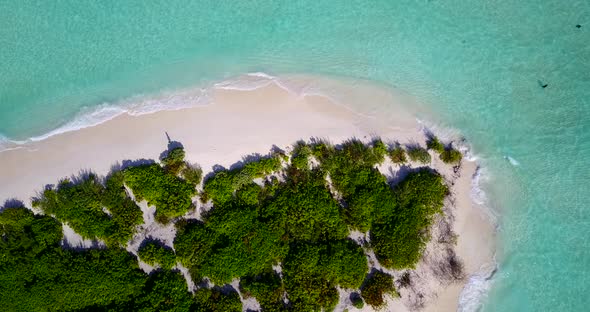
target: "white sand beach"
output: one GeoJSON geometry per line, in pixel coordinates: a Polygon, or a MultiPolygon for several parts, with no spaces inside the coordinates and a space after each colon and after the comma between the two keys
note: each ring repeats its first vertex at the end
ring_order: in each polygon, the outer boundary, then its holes
{"type": "MultiPolygon", "coordinates": [[[[259,88],[237,90],[218,86],[210,91],[211,103],[203,106],[136,116],[125,114],[96,126],[56,135],[41,141],[27,143],[16,149],[0,152],[0,203],[13,197],[30,205],[30,199],[47,184],[54,184],[60,179],[89,168],[101,175],[107,174],[112,165],[123,160],[157,159],[167,144],[166,132],[172,140],[183,143],[189,161],[200,164],[206,174],[216,165],[228,167],[250,153],[266,154],[274,145],[286,150],[298,139],[323,138],[335,143],[354,137],[365,140],[378,135],[386,142],[417,143],[424,145],[425,137],[422,127],[411,113],[403,110],[395,102],[397,97],[388,90],[375,86],[359,84],[352,89],[337,82],[324,79],[322,83],[330,88],[332,94],[341,94],[336,100],[316,94],[302,87],[299,92],[289,91],[273,82],[259,88]],[[371,107],[389,107],[388,111],[371,111],[371,107]],[[365,105],[362,112],[354,112],[360,105],[365,105]]],[[[402,311],[422,307],[426,311],[456,311],[461,290],[470,276],[492,262],[494,247],[494,229],[482,211],[470,198],[472,178],[477,168],[477,163],[464,160],[459,172],[455,173],[434,156],[432,166],[441,172],[452,186],[453,200],[448,203],[447,211],[453,216],[453,228],[458,237],[455,251],[464,264],[465,276],[462,282],[448,284],[433,277],[432,266],[440,251],[434,241],[429,244],[424,258],[416,270],[416,282],[412,289],[401,289],[401,299],[390,299],[388,310],[402,311]],[[416,305],[416,296],[421,296],[421,305],[416,305]]],[[[398,167],[388,163],[382,169],[388,175],[394,175],[398,167]]],[[[305,78],[291,79],[292,86],[306,86],[305,78]]]]}

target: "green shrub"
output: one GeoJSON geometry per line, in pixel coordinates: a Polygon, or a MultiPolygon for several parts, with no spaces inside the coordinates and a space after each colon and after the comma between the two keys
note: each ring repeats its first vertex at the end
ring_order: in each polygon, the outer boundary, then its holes
{"type": "Polygon", "coordinates": [[[61,181],[56,188],[48,188],[37,198],[33,199],[33,206],[39,208],[46,214],[54,215],[58,220],[65,222],[84,238],[89,239],[102,239],[109,245],[125,245],[135,232],[135,227],[144,222],[141,210],[133,200],[127,196],[123,183],[123,173],[114,171],[105,181],[105,185],[101,184],[100,180],[95,174],[82,175],[76,178],[76,183],[66,179],[61,181]]]}
{"type": "Polygon", "coordinates": [[[255,297],[261,306],[262,311],[269,312],[273,312],[286,311],[287,309],[283,299],[285,291],[281,277],[274,272],[267,272],[256,276],[250,276],[242,277],[240,281],[240,290],[245,298],[255,297]]]}
{"type": "Polygon", "coordinates": [[[385,303],[383,295],[388,294],[392,295],[396,297],[398,296],[397,292],[393,284],[393,280],[392,276],[388,274],[381,271],[373,271],[368,277],[365,283],[361,289],[361,293],[362,297],[366,303],[370,305],[374,308],[381,308],[385,303]]]}
{"type": "Polygon", "coordinates": [[[49,216],[34,215],[30,210],[23,207],[16,208],[5,208],[0,211],[0,290],[0,306],[6,311],[64,311],[77,310],[89,307],[99,307],[126,302],[141,294],[146,275],[139,269],[136,258],[124,250],[117,248],[77,251],[62,249],[60,243],[63,235],[61,223],[49,216]]]}
{"type": "Polygon", "coordinates": [[[448,192],[447,188],[443,183],[441,176],[426,169],[411,173],[401,182],[394,189],[395,200],[397,204],[396,208],[389,211],[383,211],[374,221],[370,232],[371,238],[371,244],[380,263],[385,267],[394,269],[413,268],[420,258],[426,243],[430,237],[429,229],[435,214],[442,212],[443,201],[448,192]]]}
{"type": "Polygon", "coordinates": [[[177,232],[174,242],[174,247],[178,261],[190,271],[191,275],[195,281],[201,280],[204,276],[202,275],[201,268],[209,258],[213,247],[218,242],[218,234],[206,227],[204,223],[200,221],[192,221],[180,220],[175,224],[177,232]]]}
{"type": "Polygon", "coordinates": [[[31,257],[34,258],[39,254],[49,248],[54,248],[58,246],[63,236],[61,223],[55,219],[47,216],[36,215],[30,210],[21,205],[21,207],[3,208],[0,211],[0,249],[2,253],[0,255],[0,269],[2,263],[9,262],[13,262],[17,264],[21,261],[25,263],[29,262],[31,257]]]}
{"type": "Polygon", "coordinates": [[[184,148],[178,147],[168,151],[165,157],[161,161],[163,165],[165,170],[174,175],[178,174],[184,169],[185,165],[184,159],[185,157],[185,153],[184,148]]]}
{"type": "Polygon", "coordinates": [[[294,147],[291,157],[291,164],[298,169],[303,170],[308,169],[309,165],[308,157],[312,155],[312,150],[308,145],[303,142],[298,142],[294,147]]]}
{"type": "Polygon", "coordinates": [[[402,164],[407,162],[406,152],[405,151],[401,146],[397,145],[389,152],[389,156],[392,162],[398,164],[402,164]]]}
{"type": "Polygon", "coordinates": [[[443,152],[445,148],[444,146],[439,140],[436,136],[431,136],[426,143],[427,148],[433,150],[439,154],[443,152]]]}
{"type": "Polygon", "coordinates": [[[340,209],[343,220],[353,229],[365,232],[370,228],[374,209],[385,209],[377,206],[392,206],[392,196],[385,177],[374,166],[383,161],[386,149],[385,145],[379,140],[374,142],[374,147],[367,146],[357,140],[349,140],[337,149],[322,148],[330,151],[320,154],[320,168],[329,173],[333,187],[342,195],[344,202],[340,209]]]}
{"type": "Polygon", "coordinates": [[[358,309],[362,309],[364,306],[364,302],[361,296],[358,292],[352,292],[349,297],[351,302],[354,307],[358,309]]]}
{"type": "Polygon", "coordinates": [[[451,164],[458,164],[462,159],[462,154],[458,150],[451,148],[445,150],[440,154],[440,158],[444,163],[451,164]]]}
{"type": "Polygon", "coordinates": [[[223,293],[220,288],[216,287],[212,289],[201,288],[196,291],[194,296],[195,300],[195,304],[192,310],[198,312],[242,312],[242,304],[238,293],[233,288],[226,294],[223,293]]]}
{"type": "Polygon", "coordinates": [[[257,184],[253,182],[247,185],[246,185],[236,192],[236,197],[240,202],[245,204],[246,205],[255,205],[259,203],[259,198],[262,191],[262,187],[261,187],[257,184]]]}
{"type": "Polygon", "coordinates": [[[338,293],[335,287],[339,285],[344,288],[358,288],[362,282],[368,268],[366,258],[361,247],[348,240],[320,243],[300,243],[292,245],[284,263],[283,273],[285,286],[287,290],[289,300],[297,311],[321,310],[319,309],[331,310],[338,301],[338,293]]]}
{"type": "Polygon", "coordinates": [[[103,190],[101,201],[104,207],[110,212],[112,221],[115,225],[116,231],[112,233],[111,237],[123,245],[132,238],[137,226],[143,223],[143,214],[140,208],[127,194],[124,184],[124,173],[120,171],[111,173],[106,179],[104,192],[103,190]]]}
{"type": "Polygon", "coordinates": [[[431,157],[427,150],[421,147],[411,147],[407,152],[408,155],[411,160],[415,162],[419,162],[423,164],[425,164],[430,163],[431,159],[431,157]]]}
{"type": "Polygon", "coordinates": [[[149,240],[140,247],[138,251],[138,255],[142,261],[152,266],[158,265],[162,268],[168,270],[172,269],[176,264],[176,257],[174,252],[171,247],[166,246],[159,241],[149,240]]]}
{"type": "Polygon", "coordinates": [[[322,162],[331,157],[335,151],[335,150],[334,146],[326,141],[322,140],[311,145],[312,154],[313,154],[315,158],[316,158],[322,162]]]}
{"type": "Polygon", "coordinates": [[[200,184],[203,176],[203,172],[200,166],[196,165],[190,165],[187,163],[181,172],[182,176],[187,182],[191,183],[196,186],[196,185],[200,184]]]}
{"type": "Polygon", "coordinates": [[[150,275],[143,290],[141,295],[136,297],[133,306],[122,310],[131,311],[129,310],[146,312],[151,311],[155,312],[162,311],[190,311],[195,302],[192,295],[188,290],[186,281],[180,272],[167,270],[163,271],[157,271],[150,275]]]}
{"type": "MultiPolygon", "coordinates": [[[[63,181],[55,188],[49,188],[33,203],[48,215],[39,217],[23,207],[0,209],[0,294],[0,305],[7,310],[28,311],[44,310],[117,311],[242,311],[242,306],[236,290],[200,288],[192,297],[181,274],[170,270],[177,260],[189,270],[193,281],[208,279],[216,285],[224,285],[238,278],[243,295],[256,297],[264,311],[286,311],[332,310],[339,301],[338,287],[358,290],[367,274],[368,264],[363,248],[347,238],[350,228],[370,232],[370,245],[382,267],[396,269],[412,268],[419,260],[430,237],[429,231],[435,215],[442,211],[442,204],[448,190],[438,173],[425,169],[410,173],[392,190],[385,177],[374,167],[385,158],[386,146],[378,139],[368,146],[357,140],[349,140],[337,148],[324,142],[301,145],[280,179],[267,176],[282,169],[282,155],[277,153],[246,164],[240,169],[220,171],[204,183],[204,200],[212,199],[213,207],[202,214],[202,221],[176,219],[175,251],[156,242],[147,242],[137,252],[142,261],[165,268],[148,276],[139,269],[137,258],[119,247],[129,240],[142,220],[141,210],[126,192],[125,185],[131,189],[138,200],[144,199],[157,207],[156,218],[166,221],[182,215],[192,206],[191,199],[203,172],[188,172],[182,151],[171,152],[162,162],[164,167],[155,164],[128,168],[110,175],[103,183],[94,175],[63,181]],[[74,251],[61,248],[62,230],[59,220],[66,222],[85,237],[105,239],[108,249],[74,251]],[[307,162],[310,155],[318,159],[319,165],[310,170],[307,162]],[[336,200],[328,187],[327,176],[340,197],[336,200]],[[273,272],[273,266],[281,263],[283,277],[273,272]],[[264,178],[262,185],[254,183],[254,178],[264,178]],[[184,168],[177,172],[172,168],[181,163],[184,168]],[[290,302],[287,308],[283,301],[285,294],[290,302]]],[[[380,271],[367,280],[361,291],[362,298],[350,298],[355,307],[362,309],[364,302],[379,307],[383,302],[383,294],[396,294],[391,277],[380,271]]],[[[451,257],[452,268],[459,268],[457,262],[451,257]]]]}
{"type": "Polygon", "coordinates": [[[250,162],[246,164],[241,168],[232,170],[226,170],[218,172],[212,177],[204,182],[204,190],[201,196],[201,200],[207,202],[210,198],[216,204],[222,204],[233,198],[234,192],[240,189],[244,186],[252,183],[255,178],[262,178],[272,173],[280,170],[282,165],[280,155],[276,154],[268,157],[264,157],[256,161],[250,162]]]}
{"type": "Polygon", "coordinates": [[[372,142],[372,151],[374,156],[375,162],[376,163],[382,163],[385,159],[385,155],[387,154],[388,150],[388,149],[384,142],[380,139],[377,139],[372,142]]]}
{"type": "Polygon", "coordinates": [[[260,210],[261,217],[265,219],[274,231],[284,231],[290,239],[314,241],[322,240],[343,239],[348,235],[348,229],[339,212],[339,206],[337,202],[331,195],[327,188],[324,173],[319,170],[298,170],[292,167],[288,172],[287,182],[280,185],[277,195],[273,198],[268,200],[260,210]]]}
{"type": "Polygon", "coordinates": [[[81,177],[80,182],[76,184],[68,179],[65,179],[59,182],[56,188],[46,188],[40,197],[33,200],[33,207],[39,208],[46,214],[53,215],[59,220],[67,223],[84,238],[93,239],[107,237],[109,233],[113,231],[113,224],[108,215],[102,210],[101,195],[104,188],[100,183],[97,176],[90,173],[87,177],[81,177]]]}
{"type": "Polygon", "coordinates": [[[204,277],[208,277],[216,284],[230,283],[233,279],[248,275],[256,275],[267,271],[282,258],[286,251],[287,246],[282,239],[283,232],[276,232],[271,230],[269,225],[256,220],[256,211],[238,205],[232,206],[216,207],[206,216],[205,223],[197,222],[184,222],[177,225],[178,232],[174,244],[178,257],[182,264],[189,269],[194,280],[199,280],[204,277]]]}
{"type": "Polygon", "coordinates": [[[196,193],[195,186],[176,176],[169,173],[160,166],[155,164],[132,167],[125,169],[125,183],[130,187],[138,201],[147,200],[148,204],[156,206],[156,218],[159,222],[166,223],[173,218],[181,216],[193,207],[192,198],[196,193]]]}

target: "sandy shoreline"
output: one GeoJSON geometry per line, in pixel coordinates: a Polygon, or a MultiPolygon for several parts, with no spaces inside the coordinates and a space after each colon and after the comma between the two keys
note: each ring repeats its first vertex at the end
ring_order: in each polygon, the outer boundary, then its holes
{"type": "MultiPolygon", "coordinates": [[[[336,142],[352,137],[369,140],[372,136],[381,136],[387,143],[396,140],[403,144],[413,142],[424,144],[425,136],[412,114],[393,107],[392,97],[383,91],[378,91],[373,87],[355,87],[354,93],[345,97],[357,102],[349,104],[350,110],[325,97],[312,95],[302,97],[272,83],[254,90],[233,90],[216,88],[212,93],[212,105],[138,116],[122,115],[97,126],[57,135],[42,141],[29,143],[18,149],[0,152],[0,203],[10,198],[22,199],[28,206],[32,196],[46,184],[54,184],[60,179],[88,168],[104,176],[117,161],[142,158],[157,159],[166,146],[166,133],[184,145],[188,161],[199,163],[207,174],[216,165],[228,167],[250,153],[267,153],[273,145],[286,149],[297,140],[317,137],[336,142]],[[386,111],[369,111],[373,116],[352,112],[363,100],[375,107],[391,107],[386,111]]],[[[492,260],[493,253],[493,228],[482,211],[477,208],[470,197],[472,179],[477,167],[476,163],[464,161],[459,177],[453,177],[453,171],[433,156],[433,166],[444,174],[446,179],[453,182],[454,204],[449,208],[454,218],[454,230],[459,236],[455,250],[464,263],[467,278],[492,260]]],[[[458,299],[464,283],[445,285],[425,281],[430,292],[425,292],[425,311],[457,311],[458,299]]],[[[389,309],[407,310],[407,300],[412,295],[401,289],[402,299],[390,303],[389,309]]],[[[427,276],[428,265],[425,259],[416,270],[427,276]]],[[[385,172],[395,172],[397,167],[390,165],[385,172]]],[[[339,98],[340,103],[347,104],[346,99],[339,98]]]]}

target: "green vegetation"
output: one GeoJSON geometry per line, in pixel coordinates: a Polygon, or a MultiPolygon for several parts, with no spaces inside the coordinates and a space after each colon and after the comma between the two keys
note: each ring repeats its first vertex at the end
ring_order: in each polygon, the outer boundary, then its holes
{"type": "Polygon", "coordinates": [[[136,259],[125,251],[115,247],[102,250],[87,250],[79,252],[61,248],[62,229],[60,223],[51,217],[34,215],[29,209],[21,208],[6,208],[0,212],[0,284],[0,305],[6,311],[69,311],[92,306],[101,306],[116,302],[127,302],[133,296],[140,293],[145,283],[144,275],[138,268],[136,259]]]}
{"type": "Polygon", "coordinates": [[[361,247],[349,240],[340,240],[331,242],[317,243],[300,243],[292,245],[284,263],[284,281],[289,299],[295,311],[332,310],[338,301],[338,293],[335,286],[339,285],[344,288],[359,288],[368,269],[366,257],[361,247]]]}
{"type": "Polygon", "coordinates": [[[138,253],[139,258],[146,263],[153,266],[159,265],[163,269],[169,270],[176,265],[176,257],[174,251],[169,247],[158,241],[154,240],[148,240],[139,248],[138,253]]]}
{"type": "MultiPolygon", "coordinates": [[[[384,146],[379,150],[370,147],[357,140],[350,140],[335,148],[325,144],[316,146],[321,164],[321,168],[329,173],[333,186],[341,195],[344,201],[340,209],[343,220],[353,229],[365,232],[370,229],[374,215],[376,210],[391,210],[395,204],[391,191],[386,179],[375,167],[379,163],[384,160],[386,150],[384,146]]],[[[384,144],[380,141],[376,141],[377,145],[384,144]]]]}
{"type": "Polygon", "coordinates": [[[141,210],[126,194],[123,184],[122,172],[115,172],[106,179],[104,186],[95,174],[91,173],[77,177],[74,182],[68,179],[62,180],[56,188],[50,187],[45,189],[43,193],[33,201],[33,206],[40,209],[46,214],[55,216],[60,222],[65,222],[83,237],[89,239],[102,239],[109,245],[126,244],[133,234],[135,227],[143,222],[141,210]]]}
{"type": "Polygon", "coordinates": [[[197,185],[201,182],[203,173],[201,168],[197,165],[192,165],[185,161],[185,152],[183,147],[175,147],[165,152],[165,156],[161,160],[164,170],[173,175],[179,175],[183,177],[187,182],[197,185]]]}
{"type": "Polygon", "coordinates": [[[273,312],[286,311],[287,307],[283,299],[285,291],[281,277],[274,272],[266,272],[268,273],[263,273],[257,276],[247,276],[240,279],[240,291],[246,298],[255,297],[260,304],[262,310],[266,312],[273,312]]]}
{"type": "Polygon", "coordinates": [[[192,185],[196,185],[200,184],[203,176],[203,172],[200,166],[196,165],[192,165],[186,164],[186,166],[182,169],[181,174],[184,179],[188,182],[194,184],[192,185]]]}
{"type": "Polygon", "coordinates": [[[392,276],[388,274],[381,271],[373,271],[369,276],[361,289],[361,294],[366,303],[370,305],[374,308],[378,308],[382,307],[385,303],[383,295],[388,294],[396,297],[399,296],[393,284],[393,280],[392,276]]]}
{"type": "Polygon", "coordinates": [[[216,287],[211,289],[203,288],[196,291],[195,296],[195,300],[196,302],[194,308],[190,311],[203,312],[242,312],[242,304],[239,295],[236,290],[232,288],[228,291],[216,287]]]}
{"type": "Polygon", "coordinates": [[[398,164],[402,164],[408,162],[405,150],[399,145],[397,145],[389,151],[389,156],[392,162],[398,164]]]}
{"type": "Polygon", "coordinates": [[[240,189],[245,185],[251,183],[254,178],[262,178],[281,169],[282,162],[279,153],[268,157],[264,157],[256,161],[246,163],[242,168],[231,170],[227,170],[216,173],[215,176],[205,181],[204,190],[201,196],[202,201],[207,202],[210,198],[216,204],[223,204],[233,198],[234,193],[240,189]]]}
{"type": "Polygon", "coordinates": [[[188,291],[186,283],[182,275],[178,272],[165,270],[167,271],[157,271],[149,276],[146,281],[143,289],[140,295],[133,298],[133,300],[126,304],[107,308],[109,310],[116,308],[122,311],[143,311],[148,312],[165,311],[190,311],[195,310],[197,304],[193,298],[192,294],[188,291]]]}
{"type": "Polygon", "coordinates": [[[457,150],[452,148],[448,148],[443,151],[440,155],[440,159],[445,163],[450,164],[457,164],[461,161],[462,157],[462,153],[457,150]]]}
{"type": "Polygon", "coordinates": [[[427,148],[433,150],[439,154],[443,152],[445,148],[443,144],[439,141],[438,137],[434,136],[432,136],[426,143],[427,148]]]}
{"type": "Polygon", "coordinates": [[[343,239],[349,234],[346,224],[340,215],[338,202],[332,197],[326,186],[325,175],[323,171],[317,169],[311,170],[301,170],[291,167],[288,171],[288,180],[280,185],[274,197],[268,199],[259,211],[260,215],[270,226],[272,230],[291,240],[314,241],[343,239]]]}
{"type": "Polygon", "coordinates": [[[310,147],[304,142],[300,141],[295,144],[294,147],[291,158],[291,165],[296,168],[301,170],[308,169],[309,165],[308,159],[312,155],[312,151],[310,147]]]}
{"type": "Polygon", "coordinates": [[[375,139],[372,143],[372,152],[375,158],[375,162],[378,163],[382,163],[385,159],[385,157],[388,153],[388,148],[385,144],[381,139],[375,139]]]}
{"type": "Polygon", "coordinates": [[[185,152],[182,147],[177,147],[167,151],[165,158],[164,156],[161,161],[165,170],[174,175],[178,175],[184,168],[186,164],[184,160],[185,156],[185,152]]]}
{"type": "Polygon", "coordinates": [[[372,246],[378,259],[383,266],[394,269],[413,268],[420,258],[425,245],[430,237],[428,229],[432,222],[434,215],[441,212],[443,201],[448,192],[447,187],[443,184],[441,176],[426,169],[422,169],[409,174],[404,180],[397,185],[394,191],[394,199],[397,204],[395,208],[389,211],[382,211],[379,218],[375,220],[370,233],[372,246]]]}
{"type": "Polygon", "coordinates": [[[352,292],[349,297],[351,302],[354,307],[358,309],[362,309],[364,306],[364,302],[360,294],[356,292],[352,292]]]}
{"type": "Polygon", "coordinates": [[[436,136],[432,136],[427,142],[428,149],[431,149],[439,153],[439,156],[442,161],[447,164],[458,164],[462,158],[462,153],[457,150],[451,147],[450,145],[446,147],[440,142],[436,136]]]}
{"type": "Polygon", "coordinates": [[[413,146],[408,149],[407,153],[410,159],[415,162],[419,162],[423,164],[425,164],[430,163],[431,159],[431,157],[427,150],[421,147],[417,146],[413,146]]]}
{"type": "MultiPolygon", "coordinates": [[[[53,310],[68,311],[242,311],[239,293],[227,284],[238,278],[243,297],[255,297],[264,311],[331,311],[339,301],[338,287],[360,291],[350,298],[355,307],[362,308],[365,303],[378,307],[383,305],[383,294],[396,294],[391,276],[381,272],[367,274],[370,269],[365,252],[372,249],[383,267],[393,269],[413,268],[420,259],[430,236],[429,229],[436,214],[441,212],[443,201],[448,192],[440,174],[427,168],[413,170],[393,188],[377,168],[388,155],[396,164],[406,162],[406,152],[398,145],[391,150],[378,138],[368,145],[354,138],[335,147],[327,142],[297,143],[289,157],[279,152],[262,157],[251,157],[239,167],[215,172],[204,182],[201,197],[207,208],[198,220],[181,217],[193,206],[192,201],[203,174],[199,166],[188,166],[183,148],[170,149],[161,160],[161,165],[156,163],[131,166],[112,173],[103,179],[91,173],[64,180],[54,187],[47,187],[33,203],[45,215],[36,215],[25,207],[0,209],[0,294],[0,306],[8,310],[21,311],[53,310]],[[156,207],[156,218],[160,223],[173,222],[177,231],[173,248],[164,245],[155,238],[145,241],[137,252],[140,260],[160,268],[148,275],[139,268],[137,257],[122,248],[128,243],[143,220],[137,201],[145,200],[156,207]],[[85,238],[104,240],[106,249],[71,250],[62,246],[62,221],[85,238]],[[188,269],[192,280],[201,286],[206,278],[217,287],[201,287],[191,293],[182,274],[174,270],[177,261],[188,269]],[[348,238],[351,229],[370,234],[370,243],[359,244],[348,238]],[[134,193],[135,200],[127,193],[126,187],[134,193]],[[282,274],[275,273],[276,265],[281,267],[282,274]],[[310,166],[311,156],[315,166],[310,166]]],[[[409,149],[408,156],[414,161],[430,162],[430,156],[424,148],[409,149]]],[[[457,267],[458,260],[452,258],[449,264],[457,267]]]]}
{"type": "Polygon", "coordinates": [[[167,223],[170,219],[181,216],[194,206],[191,199],[196,193],[195,185],[184,180],[170,173],[157,164],[149,164],[125,169],[125,183],[132,190],[136,200],[140,201],[144,199],[147,200],[148,204],[156,206],[156,220],[162,223],[167,223]]]}

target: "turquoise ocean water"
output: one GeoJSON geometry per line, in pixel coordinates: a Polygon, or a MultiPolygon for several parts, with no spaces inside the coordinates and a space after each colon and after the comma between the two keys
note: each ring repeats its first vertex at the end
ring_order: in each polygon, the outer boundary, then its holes
{"type": "Polygon", "coordinates": [[[139,94],[146,94],[214,81],[249,72],[266,72],[276,74],[304,73],[368,79],[402,90],[422,101],[433,113],[429,118],[444,126],[455,128],[468,138],[485,166],[489,181],[485,186],[489,206],[499,215],[499,268],[491,282],[491,289],[481,299],[484,311],[588,311],[590,304],[590,117],[590,2],[586,0],[509,0],[317,1],[63,1],[0,1],[0,136],[0,140],[22,140],[49,132],[102,105],[139,94]]]}

